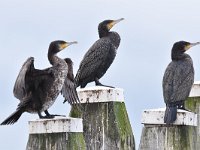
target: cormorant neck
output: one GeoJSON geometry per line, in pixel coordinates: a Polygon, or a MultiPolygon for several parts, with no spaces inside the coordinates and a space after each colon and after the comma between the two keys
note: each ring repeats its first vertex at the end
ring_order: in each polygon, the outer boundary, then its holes
{"type": "Polygon", "coordinates": [[[176,50],[172,49],[171,58],[172,60],[177,61],[178,60],[182,60],[188,57],[189,55],[185,53],[183,52],[185,51],[176,50]]]}
{"type": "Polygon", "coordinates": [[[56,62],[57,58],[56,53],[53,53],[53,52],[49,50],[48,55],[48,59],[51,65],[55,65],[55,64],[57,61],[56,62]]]}
{"type": "Polygon", "coordinates": [[[109,32],[108,30],[103,29],[99,28],[98,30],[99,34],[99,38],[105,37],[108,36],[109,32]]]}
{"type": "Polygon", "coordinates": [[[112,42],[112,44],[116,47],[114,48],[118,48],[121,40],[120,35],[116,32],[109,32],[108,37],[109,35],[109,37],[112,42]]]}
{"type": "Polygon", "coordinates": [[[74,81],[73,68],[73,63],[71,59],[70,58],[66,58],[64,59],[68,66],[68,72],[67,77],[72,81],[74,81]]]}

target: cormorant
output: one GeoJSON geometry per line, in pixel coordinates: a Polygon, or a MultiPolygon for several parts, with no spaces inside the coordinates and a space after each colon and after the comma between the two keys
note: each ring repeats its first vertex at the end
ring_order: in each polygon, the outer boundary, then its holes
{"type": "Polygon", "coordinates": [[[171,57],[172,61],[170,63],[167,67],[164,74],[162,86],[163,86],[163,92],[164,100],[166,104],[166,108],[165,112],[164,121],[167,124],[173,123],[176,119],[177,113],[177,109],[185,109],[184,104],[184,102],[187,98],[188,97],[192,87],[194,80],[194,71],[192,59],[189,55],[185,53],[187,50],[193,46],[200,44],[200,42],[195,43],[191,43],[183,41],[178,41],[180,42],[177,42],[173,45],[171,53],[171,57]]]}
{"type": "MultiPolygon", "coordinates": [[[[52,67],[41,70],[34,68],[34,58],[32,57],[28,58],[23,65],[16,80],[13,91],[15,97],[20,100],[20,102],[15,112],[11,114],[8,118],[4,120],[1,124],[2,125],[14,124],[20,117],[24,112],[34,113],[38,113],[39,118],[52,118],[58,115],[53,115],[49,114],[48,109],[52,106],[60,92],[67,77],[70,72],[70,67],[63,59],[59,58],[56,54],[61,51],[65,48],[72,44],[76,43],[78,42],[67,42],[59,40],[51,42],[49,47],[48,54],[48,59],[52,67]],[[42,112],[45,112],[46,116],[41,115],[42,112]]],[[[74,103],[76,100],[72,99],[75,97],[73,92],[71,93],[73,90],[68,91],[69,87],[68,89],[64,90],[65,95],[69,94],[71,99],[70,104],[74,103]]]]}
{"type": "Polygon", "coordinates": [[[82,61],[81,62],[75,78],[76,86],[81,86],[81,88],[84,88],[87,84],[88,83],[94,81],[96,85],[104,86],[106,85],[101,84],[99,80],[106,72],[112,63],[116,55],[116,53],[120,43],[120,37],[118,33],[116,32],[111,32],[110,30],[114,25],[123,20],[124,20],[122,17],[121,19],[115,20],[106,20],[100,23],[98,27],[99,37],[100,39],[98,40],[92,45],[84,56],[82,61]]]}
{"type": "Polygon", "coordinates": [[[73,71],[73,63],[71,59],[70,58],[66,58],[64,59],[65,61],[68,65],[68,73],[63,86],[61,92],[65,99],[63,103],[65,103],[67,100],[71,105],[75,104],[80,103],[76,89],[75,81],[73,71]]]}

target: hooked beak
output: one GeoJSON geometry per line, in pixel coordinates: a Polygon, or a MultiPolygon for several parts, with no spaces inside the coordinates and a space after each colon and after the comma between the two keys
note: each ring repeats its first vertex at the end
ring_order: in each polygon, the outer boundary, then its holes
{"type": "Polygon", "coordinates": [[[114,20],[110,23],[108,24],[108,28],[109,30],[116,24],[125,19],[123,18],[119,18],[121,19],[114,20]]]}
{"type": "Polygon", "coordinates": [[[196,42],[194,43],[190,43],[190,44],[186,46],[185,50],[187,50],[194,46],[199,45],[200,43],[200,42],[196,42]]]}
{"type": "Polygon", "coordinates": [[[72,41],[74,42],[68,42],[66,43],[67,47],[73,44],[77,44],[79,42],[76,41],[72,41]]]}
{"type": "Polygon", "coordinates": [[[200,42],[195,42],[197,43],[190,43],[191,48],[192,47],[200,44],[200,42]]]}
{"type": "Polygon", "coordinates": [[[59,45],[59,49],[62,50],[69,46],[73,44],[77,44],[79,42],[75,41],[72,41],[74,42],[66,42],[62,44],[59,45]]]}

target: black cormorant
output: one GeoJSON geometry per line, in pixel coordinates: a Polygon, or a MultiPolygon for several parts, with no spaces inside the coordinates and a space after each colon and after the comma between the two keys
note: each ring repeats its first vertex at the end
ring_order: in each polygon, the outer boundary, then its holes
{"type": "Polygon", "coordinates": [[[200,44],[199,42],[195,43],[191,43],[183,41],[178,41],[180,42],[177,42],[173,45],[171,53],[171,57],[172,61],[171,62],[166,69],[164,74],[162,86],[163,86],[163,92],[164,100],[166,104],[166,108],[165,112],[164,121],[167,124],[173,123],[176,119],[177,113],[177,109],[185,109],[184,105],[184,101],[186,100],[189,95],[190,92],[194,81],[194,72],[193,63],[191,58],[188,54],[184,53],[190,48],[193,46],[200,44]]]}
{"type": "Polygon", "coordinates": [[[106,72],[112,63],[116,55],[117,49],[119,47],[120,41],[120,37],[118,33],[116,32],[111,32],[110,30],[114,25],[123,20],[124,20],[122,17],[121,19],[115,20],[106,20],[100,23],[98,27],[99,37],[100,39],[95,42],[90,48],[84,56],[82,61],[81,62],[75,78],[76,86],[81,86],[81,88],[84,88],[87,84],[88,83],[94,81],[96,85],[105,86],[99,82],[99,80],[106,72]]]}
{"type": "Polygon", "coordinates": [[[73,71],[73,63],[71,59],[70,58],[66,58],[64,59],[65,61],[68,65],[68,71],[67,78],[66,78],[62,89],[61,92],[65,99],[63,103],[65,103],[67,100],[71,105],[75,104],[80,103],[76,89],[75,81],[73,71]]]}
{"type": "MultiPolygon", "coordinates": [[[[32,57],[28,58],[23,65],[16,80],[13,91],[15,97],[20,100],[20,102],[15,112],[11,114],[8,118],[4,120],[1,124],[2,125],[14,124],[20,117],[24,112],[34,113],[38,113],[39,118],[52,118],[57,115],[49,115],[48,109],[52,106],[60,92],[62,88],[68,74],[70,74],[70,66],[68,69],[68,65],[65,60],[64,60],[55,55],[68,46],[77,42],[67,42],[58,40],[60,41],[55,41],[51,42],[49,48],[48,53],[48,57],[50,64],[51,62],[52,67],[43,70],[35,69],[34,66],[34,58],[32,57]],[[45,112],[46,116],[41,115],[42,112],[45,112]]],[[[73,93],[69,93],[72,91],[67,91],[69,88],[65,90],[65,96],[68,93],[72,99],[74,98],[73,93]]],[[[70,103],[72,103],[76,100],[71,100],[70,103]]]]}

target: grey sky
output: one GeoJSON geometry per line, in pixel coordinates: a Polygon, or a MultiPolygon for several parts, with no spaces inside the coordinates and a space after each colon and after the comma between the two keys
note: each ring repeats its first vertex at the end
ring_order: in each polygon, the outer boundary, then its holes
{"type": "MultiPolygon", "coordinates": [[[[6,0],[0,0],[0,50],[1,54],[0,65],[1,74],[0,75],[0,95],[1,99],[0,112],[0,122],[10,115],[16,108],[18,101],[13,95],[12,90],[17,75],[24,61],[30,56],[35,57],[35,68],[43,68],[50,67],[47,57],[47,49],[51,41],[60,39],[68,41],[72,41],[76,40],[80,43],[71,46],[67,49],[59,54],[60,58],[69,57],[73,59],[74,63],[74,72],[76,72],[79,64],[84,54],[88,49],[98,38],[97,29],[98,23],[106,19],[117,19],[122,17],[126,19],[115,26],[112,30],[117,31],[120,35],[122,40],[115,60],[107,72],[105,76],[101,79],[102,83],[113,86],[123,88],[125,97],[126,105],[136,142],[138,148],[142,126],[140,122],[142,110],[148,108],[156,108],[164,106],[161,87],[163,74],[166,67],[170,61],[170,54],[173,43],[180,40],[185,40],[191,42],[200,41],[200,3],[196,0],[170,0],[166,1],[154,0],[155,1],[143,0],[138,1],[134,0],[89,0],[79,1],[75,0],[71,1],[61,0],[45,0],[41,1],[37,0],[32,1],[22,0],[14,1],[6,0]]],[[[12,149],[19,150],[25,149],[28,138],[28,120],[36,119],[38,116],[25,113],[15,125],[11,126],[0,126],[0,150],[10,150],[12,149]]],[[[199,57],[200,51],[200,47],[193,47],[188,53],[193,57],[195,72],[195,80],[200,80],[200,61],[199,57]]],[[[60,96],[54,105],[49,111],[52,113],[63,114],[67,114],[70,108],[68,104],[62,105],[62,97],[60,96]]]]}

